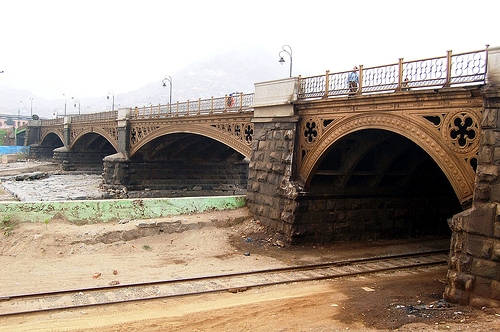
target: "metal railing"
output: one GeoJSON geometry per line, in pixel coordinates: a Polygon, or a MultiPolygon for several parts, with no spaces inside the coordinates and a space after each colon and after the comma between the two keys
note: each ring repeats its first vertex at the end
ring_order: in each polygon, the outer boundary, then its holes
{"type": "Polygon", "coordinates": [[[192,116],[231,113],[238,113],[253,110],[254,93],[250,93],[246,94],[240,93],[217,98],[203,99],[199,99],[195,101],[178,102],[174,104],[160,105],[152,105],[139,108],[138,106],[132,110],[130,117],[132,119],[140,119],[163,118],[185,116],[192,116]]]}
{"type": "Polygon", "coordinates": [[[71,117],[71,123],[85,123],[92,122],[111,121],[116,120],[118,115],[118,111],[117,110],[115,111],[111,111],[95,113],[90,114],[76,115],[71,117]]]}
{"type": "Polygon", "coordinates": [[[322,98],[370,93],[394,91],[408,91],[412,89],[420,89],[466,85],[485,82],[487,67],[487,56],[488,46],[486,49],[466,53],[454,54],[449,50],[445,56],[405,62],[400,58],[398,63],[381,66],[365,68],[361,66],[355,71],[358,76],[359,84],[354,91],[349,88],[348,76],[353,70],[335,73],[327,71],[325,75],[307,77],[303,78],[299,77],[299,99],[322,98]]]}
{"type": "MultiPolygon", "coordinates": [[[[445,56],[409,61],[405,61],[401,58],[398,63],[380,66],[365,68],[361,65],[356,71],[359,80],[359,84],[355,91],[351,91],[348,81],[348,76],[352,71],[333,73],[327,71],[325,75],[312,76],[303,78],[299,76],[298,99],[324,98],[394,91],[394,92],[475,84],[485,82],[487,67],[488,46],[483,50],[454,54],[449,50],[445,56]]],[[[131,110],[130,119],[147,119],[234,113],[253,111],[254,93],[236,93],[222,97],[196,100],[163,105],[153,105],[141,107],[136,107],[131,110]]],[[[81,115],[71,117],[71,123],[81,123],[116,120],[119,111],[104,112],[81,115]]],[[[64,124],[63,118],[42,120],[42,125],[47,126],[64,124]]]]}
{"type": "Polygon", "coordinates": [[[42,126],[48,126],[59,125],[64,123],[64,118],[60,117],[62,118],[46,119],[42,119],[41,122],[42,126]]]}

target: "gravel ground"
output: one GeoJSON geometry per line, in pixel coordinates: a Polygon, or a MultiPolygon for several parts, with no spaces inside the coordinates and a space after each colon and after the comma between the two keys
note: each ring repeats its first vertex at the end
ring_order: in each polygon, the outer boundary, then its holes
{"type": "Polygon", "coordinates": [[[0,164],[0,184],[3,192],[0,196],[0,200],[6,201],[11,200],[16,200],[28,202],[39,201],[85,200],[86,199],[101,199],[105,192],[98,187],[102,180],[102,176],[97,174],[80,173],[64,174],[57,169],[57,165],[50,163],[44,163],[27,161],[8,164],[0,164]]]}

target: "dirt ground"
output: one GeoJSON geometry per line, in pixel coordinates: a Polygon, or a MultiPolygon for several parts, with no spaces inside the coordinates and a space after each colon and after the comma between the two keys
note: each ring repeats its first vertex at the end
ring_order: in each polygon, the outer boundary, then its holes
{"type": "MultiPolygon", "coordinates": [[[[448,247],[447,239],[421,239],[359,243],[290,246],[285,244],[280,236],[263,227],[243,208],[238,210],[209,212],[161,219],[191,227],[165,229],[157,234],[146,236],[138,235],[135,221],[110,224],[76,225],[60,220],[53,220],[48,223],[22,223],[15,225],[10,235],[0,235],[0,296],[14,294],[107,285],[113,282],[127,283],[242,271],[309,263],[314,263],[401,252],[402,248],[412,251],[448,247]]],[[[0,331],[346,331],[383,331],[387,330],[408,331],[464,331],[469,330],[500,331],[500,309],[462,307],[441,301],[446,279],[446,266],[425,269],[249,289],[238,293],[225,292],[179,298],[171,298],[97,307],[4,317],[0,319],[0,331]]]]}

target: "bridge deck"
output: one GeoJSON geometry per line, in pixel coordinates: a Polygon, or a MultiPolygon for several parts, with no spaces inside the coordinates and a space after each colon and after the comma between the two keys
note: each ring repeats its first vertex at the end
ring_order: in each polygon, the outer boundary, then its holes
{"type": "MultiPolygon", "coordinates": [[[[453,54],[449,50],[445,56],[409,61],[404,61],[400,59],[398,63],[366,68],[360,65],[356,72],[358,84],[355,90],[349,87],[349,75],[353,70],[334,73],[326,72],[326,74],[308,77],[298,77],[298,90],[297,99],[302,100],[318,98],[330,98],[354,95],[427,89],[432,89],[455,86],[464,86],[485,82],[487,71],[487,66],[488,48],[465,53],[453,54]]],[[[166,118],[183,116],[190,117],[215,114],[224,117],[229,113],[253,112],[254,93],[241,93],[214,98],[180,102],[172,104],[154,105],[133,108],[129,119],[166,118]]],[[[118,115],[117,111],[71,116],[71,123],[86,123],[116,120],[118,115]]],[[[42,120],[42,126],[55,126],[63,124],[64,119],[62,118],[42,120]]]]}

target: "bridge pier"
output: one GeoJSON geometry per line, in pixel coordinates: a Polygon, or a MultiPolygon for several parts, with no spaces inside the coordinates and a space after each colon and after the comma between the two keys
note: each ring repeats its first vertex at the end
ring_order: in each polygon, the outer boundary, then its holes
{"type": "Polygon", "coordinates": [[[481,126],[482,134],[478,157],[478,164],[476,176],[473,203],[471,208],[456,215],[449,221],[450,227],[453,231],[446,289],[444,295],[450,301],[478,307],[500,307],[500,140],[500,48],[490,48],[488,56],[488,70],[487,85],[483,88],[484,108],[481,126]]]}
{"type": "Polygon", "coordinates": [[[125,187],[128,188],[130,181],[129,170],[130,166],[129,153],[129,148],[130,128],[128,119],[131,111],[130,109],[118,109],[117,118],[118,152],[115,154],[103,157],[103,185],[104,189],[121,189],[125,187]]]}
{"type": "Polygon", "coordinates": [[[292,180],[292,173],[296,129],[298,118],[295,114],[293,102],[297,100],[297,92],[298,82],[297,78],[279,80],[255,84],[254,117],[252,121],[254,125],[254,132],[252,146],[252,155],[249,167],[247,199],[247,205],[255,218],[259,220],[265,225],[285,234],[291,242],[295,231],[293,217],[296,203],[295,199],[300,188],[296,188],[292,180]]]}
{"type": "Polygon", "coordinates": [[[40,145],[41,129],[41,120],[29,120],[27,125],[25,138],[24,145],[30,147],[30,157],[36,159],[52,159],[54,147],[46,147],[40,145]]]}

